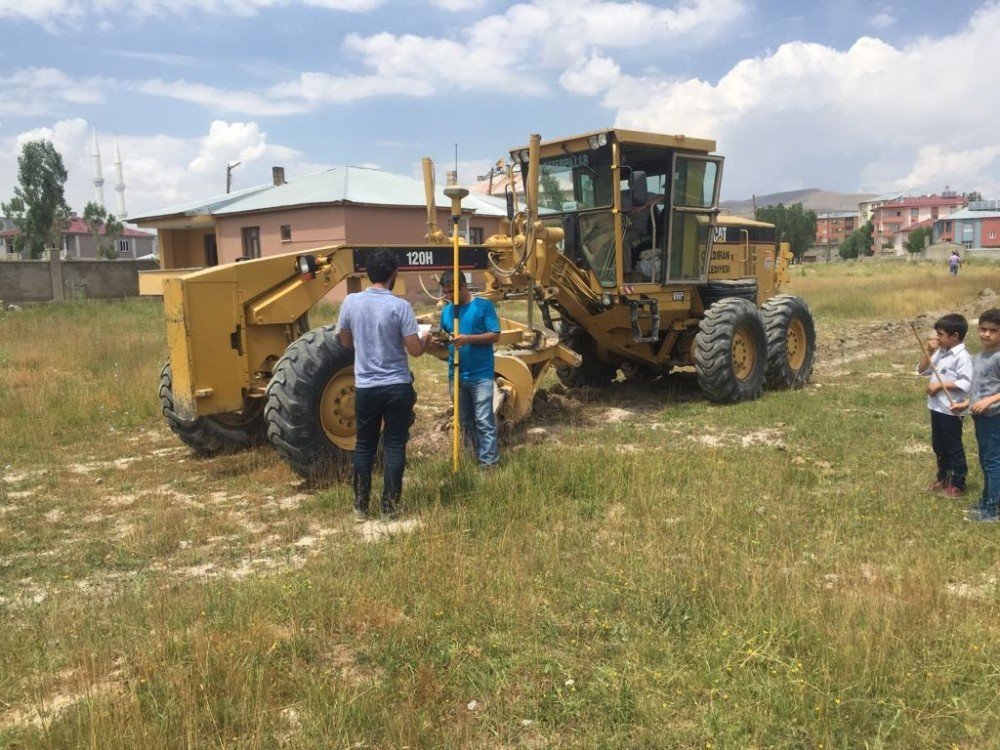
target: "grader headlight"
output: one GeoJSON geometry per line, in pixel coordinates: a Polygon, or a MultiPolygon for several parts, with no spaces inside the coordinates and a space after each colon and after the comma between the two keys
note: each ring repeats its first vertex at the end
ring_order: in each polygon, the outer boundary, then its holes
{"type": "Polygon", "coordinates": [[[316,278],[317,274],[317,261],[314,255],[308,254],[296,256],[296,265],[300,275],[303,280],[311,280],[316,278]]]}

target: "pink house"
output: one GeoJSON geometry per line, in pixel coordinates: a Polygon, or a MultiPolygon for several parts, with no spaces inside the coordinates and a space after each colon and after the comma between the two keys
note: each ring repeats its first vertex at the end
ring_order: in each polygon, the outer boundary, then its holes
{"type": "Polygon", "coordinates": [[[968,202],[965,197],[946,190],[943,194],[912,197],[903,197],[882,203],[874,208],[872,218],[874,233],[874,249],[876,254],[903,254],[903,244],[914,229],[926,226],[932,226],[937,220],[948,216],[964,207],[968,202]]]}

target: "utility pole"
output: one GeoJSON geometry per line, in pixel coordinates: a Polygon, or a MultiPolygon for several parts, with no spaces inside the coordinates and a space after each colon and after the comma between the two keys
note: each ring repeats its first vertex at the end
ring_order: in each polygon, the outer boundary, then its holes
{"type": "Polygon", "coordinates": [[[238,162],[228,163],[226,170],[226,194],[229,194],[231,191],[232,177],[232,170],[241,165],[241,161],[236,161],[238,162]]]}

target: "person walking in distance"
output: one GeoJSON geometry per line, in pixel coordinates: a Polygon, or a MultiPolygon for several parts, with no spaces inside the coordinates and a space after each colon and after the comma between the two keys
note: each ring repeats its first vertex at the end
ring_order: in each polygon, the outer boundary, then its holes
{"type": "Polygon", "coordinates": [[[372,286],[359,293],[349,294],[342,305],[336,330],[341,344],[355,351],[355,403],[357,438],[353,461],[354,512],[356,520],[363,521],[368,517],[374,457],[381,437],[384,451],[384,478],[381,501],[382,518],[387,521],[397,515],[401,496],[409,429],[413,421],[416,396],[407,356],[420,357],[427,348],[429,333],[420,338],[418,325],[410,304],[392,293],[398,272],[398,261],[389,249],[377,249],[366,258],[366,272],[372,286]]]}
{"type": "MultiPolygon", "coordinates": [[[[480,297],[472,298],[463,273],[459,273],[458,335],[451,338],[451,350],[449,354],[449,376],[450,392],[454,394],[454,377],[459,378],[459,417],[466,443],[474,448],[480,468],[491,468],[499,463],[499,455],[496,422],[493,408],[494,386],[494,357],[493,346],[500,338],[500,324],[495,307],[490,300],[480,297]],[[459,347],[459,373],[454,372],[454,353],[459,347]]],[[[447,333],[452,334],[455,314],[453,302],[449,301],[441,311],[440,327],[447,333]]],[[[453,300],[455,279],[452,271],[445,271],[440,278],[440,289],[446,300],[453,300]]]]}
{"type": "Polygon", "coordinates": [[[949,272],[951,276],[957,276],[959,268],[961,264],[961,258],[957,250],[953,250],[948,260],[949,272]]]}

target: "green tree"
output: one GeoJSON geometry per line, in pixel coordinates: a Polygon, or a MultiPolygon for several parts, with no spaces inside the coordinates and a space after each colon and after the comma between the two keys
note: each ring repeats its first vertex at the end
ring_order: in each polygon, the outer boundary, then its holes
{"type": "Polygon", "coordinates": [[[916,229],[910,232],[904,246],[908,252],[913,253],[921,252],[932,237],[932,229],[928,227],[916,229]]]}
{"type": "Polygon", "coordinates": [[[93,238],[98,257],[109,259],[114,259],[118,257],[117,242],[124,228],[123,223],[103,207],[95,202],[88,202],[83,212],[82,219],[90,231],[93,238]]]}
{"type": "Polygon", "coordinates": [[[964,196],[968,202],[981,201],[983,200],[982,195],[979,191],[971,191],[964,194],[964,196]]]}
{"type": "Polygon", "coordinates": [[[9,202],[0,204],[3,213],[20,232],[15,241],[15,247],[19,252],[27,248],[29,257],[35,259],[40,257],[46,246],[58,247],[61,243],[62,233],[68,223],[70,213],[64,197],[64,188],[68,175],[61,156],[49,140],[37,140],[25,142],[18,158],[18,184],[14,189],[14,196],[9,202]]]}
{"type": "Polygon", "coordinates": [[[859,249],[862,254],[870,256],[874,254],[874,227],[872,221],[868,220],[860,229],[855,231],[860,232],[859,239],[860,245],[859,249]]]}
{"type": "Polygon", "coordinates": [[[869,221],[858,229],[852,232],[841,244],[838,250],[840,257],[844,259],[852,259],[861,256],[869,256],[873,254],[872,248],[873,244],[873,224],[869,221]]]}
{"type": "Polygon", "coordinates": [[[814,211],[805,209],[800,202],[787,207],[782,204],[758,208],[755,215],[758,220],[774,224],[778,240],[790,243],[792,251],[796,258],[800,258],[807,249],[815,244],[817,224],[817,216],[814,211]]]}
{"type": "Polygon", "coordinates": [[[859,243],[859,236],[860,230],[856,230],[846,237],[840,245],[838,249],[838,255],[844,260],[857,258],[860,252],[859,243]]]}

